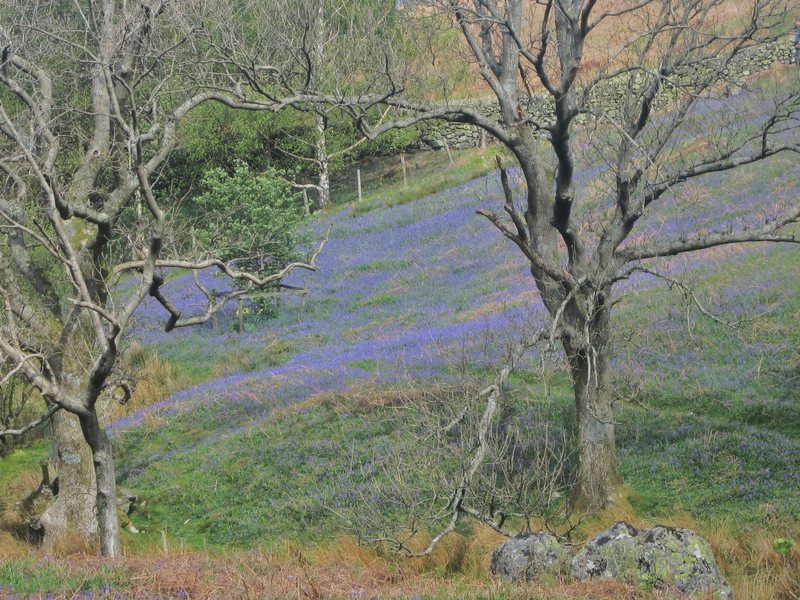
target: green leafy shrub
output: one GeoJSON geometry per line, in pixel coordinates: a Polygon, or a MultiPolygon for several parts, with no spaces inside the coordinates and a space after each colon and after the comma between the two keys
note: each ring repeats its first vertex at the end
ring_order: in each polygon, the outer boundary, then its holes
{"type": "Polygon", "coordinates": [[[193,235],[203,250],[212,251],[217,257],[241,267],[246,267],[264,276],[278,271],[298,256],[296,248],[298,240],[296,229],[301,217],[299,198],[281,172],[271,168],[260,174],[253,173],[245,163],[238,163],[231,174],[220,168],[212,169],[205,174],[202,181],[203,193],[195,198],[193,202],[198,224],[193,235]]]}

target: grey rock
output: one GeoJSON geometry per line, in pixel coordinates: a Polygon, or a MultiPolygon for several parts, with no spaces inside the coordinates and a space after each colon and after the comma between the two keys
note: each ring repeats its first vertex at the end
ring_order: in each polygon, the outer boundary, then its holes
{"type": "Polygon", "coordinates": [[[492,555],[491,570],[494,576],[513,582],[528,582],[536,580],[557,580],[561,575],[566,574],[569,567],[569,551],[559,543],[555,537],[545,532],[524,533],[509,539],[498,546],[492,555]]]}
{"type": "Polygon", "coordinates": [[[613,579],[635,584],[639,579],[638,558],[640,543],[637,537],[639,532],[636,528],[624,522],[618,522],[613,526],[597,535],[573,558],[571,566],[571,574],[574,579],[583,580],[596,577],[613,579]]]}
{"type": "Polygon", "coordinates": [[[676,590],[682,593],[712,593],[719,599],[732,600],[733,595],[716,561],[709,544],[692,530],[662,526],[657,526],[640,532],[642,547],[640,558],[642,571],[648,573],[655,586],[676,590]]]}
{"type": "Polygon", "coordinates": [[[137,504],[138,498],[133,492],[121,487],[117,487],[117,497],[116,499],[118,511],[125,515],[129,515],[134,512],[137,504]]]}
{"type": "Polygon", "coordinates": [[[612,579],[623,582],[644,585],[656,589],[666,589],[684,594],[701,593],[711,594],[719,600],[733,600],[733,595],[715,559],[708,543],[691,530],[661,526],[640,530],[624,522],[619,522],[609,529],[602,532],[589,542],[574,558],[571,565],[571,576],[580,581],[595,577],[612,579]]]}

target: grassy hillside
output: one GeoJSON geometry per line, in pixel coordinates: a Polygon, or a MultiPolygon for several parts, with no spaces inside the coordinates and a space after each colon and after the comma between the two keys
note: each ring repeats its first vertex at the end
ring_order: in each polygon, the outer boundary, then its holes
{"type": "MultiPolygon", "coordinates": [[[[391,190],[371,192],[369,203],[318,217],[311,223],[312,239],[331,227],[331,238],[315,273],[295,273],[288,283],[310,289],[305,300],[287,295],[273,319],[247,312],[241,334],[235,306],[228,308],[217,325],[163,334],[164,312],[152,301],[141,308],[137,324],[137,362],[155,382],[141,409],[112,423],[120,484],[138,494],[143,502],[133,521],[142,533],[125,535],[129,558],[100,572],[90,558],[68,564],[36,556],[0,565],[0,582],[24,593],[56,588],[112,592],[138,580],[139,589],[180,597],[228,585],[232,596],[317,597],[326,593],[349,597],[634,598],[627,586],[512,591],[487,580],[484,565],[496,537],[480,529],[465,528],[429,561],[403,562],[340,540],[346,528],[335,512],[369,495],[372,459],[398,447],[416,450],[382,409],[400,392],[415,393],[454,382],[462,365],[477,379],[491,373],[511,336],[545,318],[524,260],[475,210],[502,206],[501,190],[491,173],[416,200],[391,190]],[[159,390],[178,390],[152,403],[159,390]]],[[[620,468],[630,488],[631,512],[601,515],[577,531],[585,538],[620,516],[639,523],[666,522],[694,526],[709,538],[740,598],[768,598],[796,586],[797,552],[785,561],[771,550],[777,537],[800,538],[800,248],[774,245],[724,248],[659,263],[658,270],[693,283],[699,301],[726,324],[705,317],[677,291],[650,277],[621,283],[615,367],[620,468]]],[[[795,160],[775,158],[730,180],[712,175],[697,184],[697,197],[720,198],[700,216],[692,202],[668,204],[665,211],[684,228],[709,226],[754,207],[765,213],[799,191],[800,167],[795,160]]],[[[573,403],[566,373],[553,365],[546,392],[535,373],[536,357],[511,380],[507,402],[523,422],[570,427],[573,403]]],[[[187,315],[198,303],[189,276],[176,273],[165,287],[187,315]]],[[[602,210],[604,169],[600,166],[582,175],[598,191],[583,210],[602,210]]],[[[20,473],[36,469],[36,449],[8,459],[20,473]]],[[[644,223],[641,237],[664,234],[662,219],[644,223]]],[[[226,284],[209,273],[202,275],[209,288],[226,284]]],[[[486,156],[475,155],[463,164],[485,164],[486,156]]]]}

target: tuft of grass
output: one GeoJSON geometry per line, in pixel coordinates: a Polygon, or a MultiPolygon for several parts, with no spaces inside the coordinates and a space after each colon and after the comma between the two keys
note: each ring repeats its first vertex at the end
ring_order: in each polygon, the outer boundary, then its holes
{"type": "Polygon", "coordinates": [[[365,308],[374,307],[387,306],[398,303],[400,299],[397,293],[389,291],[380,291],[375,294],[363,298],[354,302],[352,307],[357,310],[365,308]]]}
{"type": "Polygon", "coordinates": [[[412,261],[399,259],[379,259],[356,266],[352,269],[352,273],[377,272],[383,271],[385,272],[400,271],[409,267],[414,264],[412,261]]]}
{"type": "Polygon", "coordinates": [[[219,359],[214,365],[209,380],[237,373],[247,373],[280,365],[287,359],[293,349],[291,344],[271,335],[256,347],[236,347],[220,355],[219,359]]]}

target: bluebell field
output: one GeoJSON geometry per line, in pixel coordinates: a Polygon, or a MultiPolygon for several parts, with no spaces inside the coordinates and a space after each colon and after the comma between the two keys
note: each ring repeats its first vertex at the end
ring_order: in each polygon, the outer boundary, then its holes
{"type": "MultiPolygon", "coordinates": [[[[289,357],[278,366],[226,376],[182,391],[109,426],[122,451],[121,483],[158,492],[191,467],[222,474],[237,459],[253,477],[267,463],[287,477],[316,463],[320,473],[341,468],[350,452],[348,439],[315,440],[313,448],[303,447],[302,431],[330,427],[321,417],[300,413],[291,420],[298,432],[265,435],[263,425],[275,411],[321,392],[341,392],[363,383],[385,384],[451,380],[455,364],[465,360],[477,371],[498,363],[507,342],[525,329],[544,325],[546,317],[524,259],[476,210],[502,208],[502,194],[495,175],[477,179],[418,201],[356,213],[349,207],[315,218],[309,226],[310,247],[330,228],[330,238],[314,272],[296,271],[285,282],[310,290],[305,301],[286,293],[276,318],[262,319],[248,314],[246,332],[236,333],[236,306],[228,306],[218,325],[163,333],[166,311],[150,299],[139,309],[133,337],[156,351],[168,345],[189,348],[194,361],[207,361],[234,348],[257,350],[274,337],[289,344],[289,357]],[[145,423],[147,414],[158,415],[161,424],[145,423]]],[[[800,371],[800,251],[789,246],[758,246],[715,249],[650,265],[662,272],[694,283],[707,307],[741,328],[734,332],[693,312],[688,317],[680,295],[651,277],[638,276],[617,285],[619,338],[613,366],[621,390],[636,390],[636,406],[619,401],[619,445],[623,474],[641,496],[645,512],[684,508],[703,514],[737,511],[754,516],[758,505],[800,518],[800,405],[797,394],[800,371]]],[[[800,168],[796,160],[775,159],[735,175],[711,175],[692,183],[680,200],[664,200],[662,211],[644,221],[627,244],[724,228],[732,218],[739,225],[754,224],[776,214],[799,193],[800,168]]],[[[581,183],[590,191],[580,215],[602,214],[608,207],[604,191],[609,171],[589,144],[581,183]]],[[[173,276],[163,289],[187,315],[202,309],[203,301],[189,274],[173,276]]],[[[295,504],[317,516],[314,483],[301,503],[283,496],[274,484],[263,483],[259,504],[268,512],[295,504]]],[[[364,424],[365,444],[390,444],[386,432],[364,424]]],[[[217,531],[208,540],[242,538],[242,531],[217,514],[218,527],[230,529],[230,537],[217,531]]],[[[244,541],[281,532],[263,523],[253,523],[244,541]]],[[[204,286],[220,290],[230,284],[209,271],[201,274],[204,286]]],[[[218,492],[201,483],[196,491],[181,491],[180,499],[218,492]]],[[[569,395],[562,397],[559,410],[569,414],[569,395]]],[[[519,175],[512,170],[512,181],[519,187],[519,175]]]]}

